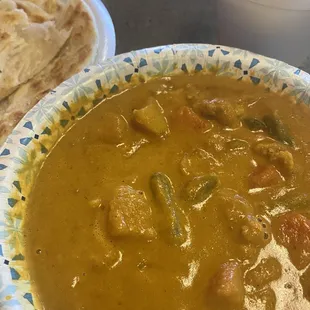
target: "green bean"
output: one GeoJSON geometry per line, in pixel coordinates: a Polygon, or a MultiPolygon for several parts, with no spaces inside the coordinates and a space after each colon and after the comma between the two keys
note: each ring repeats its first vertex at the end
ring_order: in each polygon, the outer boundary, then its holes
{"type": "Polygon", "coordinates": [[[174,200],[174,189],[172,183],[170,179],[166,174],[159,172],[152,174],[150,182],[151,182],[151,188],[155,197],[156,200],[162,205],[172,205],[174,200]]]}
{"type": "Polygon", "coordinates": [[[268,132],[269,135],[273,138],[284,144],[288,145],[293,146],[293,141],[287,129],[282,122],[277,116],[273,115],[266,115],[262,118],[267,128],[268,132]]]}
{"type": "Polygon", "coordinates": [[[186,238],[186,231],[184,223],[184,215],[176,202],[175,197],[175,192],[172,183],[170,179],[165,173],[157,172],[151,176],[150,183],[151,189],[155,199],[160,205],[163,209],[164,214],[165,214],[169,221],[169,225],[173,241],[175,244],[179,245],[185,242],[186,238]]]}
{"type": "Polygon", "coordinates": [[[256,131],[265,130],[266,128],[266,126],[264,122],[256,118],[248,117],[243,119],[243,123],[252,131],[256,131]]]}
{"type": "Polygon", "coordinates": [[[208,198],[211,194],[214,188],[217,186],[218,182],[218,178],[216,175],[210,174],[211,175],[207,175],[196,177],[189,181],[186,186],[184,192],[184,196],[185,200],[193,202],[195,204],[202,202],[208,198]]]}

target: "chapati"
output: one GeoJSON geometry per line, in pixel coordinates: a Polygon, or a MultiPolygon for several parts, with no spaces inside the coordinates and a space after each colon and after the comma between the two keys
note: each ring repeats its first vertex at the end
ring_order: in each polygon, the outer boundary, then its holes
{"type": "Polygon", "coordinates": [[[92,58],[97,43],[97,35],[92,16],[84,2],[76,0],[31,0],[26,1],[14,0],[1,0],[0,5],[0,126],[0,144],[4,142],[7,136],[23,116],[49,91],[74,74],[80,71],[92,58]]]}

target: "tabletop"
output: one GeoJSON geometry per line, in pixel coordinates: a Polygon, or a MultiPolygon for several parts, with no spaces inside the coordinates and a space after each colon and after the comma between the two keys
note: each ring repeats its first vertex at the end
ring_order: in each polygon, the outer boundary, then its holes
{"type": "MultiPolygon", "coordinates": [[[[222,44],[251,50],[254,52],[291,63],[293,65],[297,66],[310,73],[310,50],[307,59],[304,54],[308,49],[308,40],[309,34],[305,36],[304,41],[300,41],[302,38],[294,46],[294,54],[293,58],[287,50],[286,53],[291,57],[284,57],[278,41],[282,39],[280,32],[275,41],[274,51],[268,51],[269,44],[264,47],[254,40],[251,45],[243,43],[245,36],[241,38],[231,36],[235,29],[226,32],[226,38],[222,35],[219,41],[219,26],[224,17],[217,13],[217,5],[220,0],[108,0],[102,0],[109,11],[115,27],[117,45],[116,50],[116,54],[127,52],[143,48],[175,43],[201,43],[222,44]],[[288,60],[294,59],[296,63],[288,60]],[[299,51],[299,57],[295,52],[299,51]],[[299,50],[295,48],[297,46],[299,50]]],[[[300,37],[289,35],[292,44],[295,39],[300,37]]],[[[301,27],[299,24],[291,31],[297,31],[301,27]]],[[[224,19],[228,25],[231,21],[227,16],[224,19]]],[[[238,13],[232,12],[233,16],[238,13]]],[[[285,39],[282,43],[285,45],[285,39]]]]}
{"type": "Polygon", "coordinates": [[[175,43],[216,43],[216,0],[117,0],[102,0],[109,11],[115,27],[117,43],[116,54],[133,50],[160,45],[175,43]]]}

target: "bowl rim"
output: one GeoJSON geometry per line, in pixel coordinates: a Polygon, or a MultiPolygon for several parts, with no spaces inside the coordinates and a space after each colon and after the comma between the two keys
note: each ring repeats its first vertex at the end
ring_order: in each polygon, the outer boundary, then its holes
{"type": "Polygon", "coordinates": [[[98,0],[82,0],[84,5],[89,12],[93,20],[94,25],[97,37],[92,56],[88,64],[85,64],[85,66],[89,66],[94,65],[107,59],[115,55],[116,45],[116,36],[113,21],[110,14],[108,10],[102,1],[98,0]]]}
{"type": "Polygon", "coordinates": [[[34,309],[40,308],[39,299],[31,282],[25,258],[22,230],[23,219],[27,205],[28,197],[37,172],[44,159],[55,143],[69,127],[108,96],[116,94],[135,85],[158,77],[201,72],[218,76],[226,76],[236,80],[263,86],[271,91],[289,95],[298,104],[303,103],[310,106],[310,75],[298,69],[280,61],[235,48],[205,44],[177,44],[144,49],[116,56],[97,65],[91,66],[61,84],[47,95],[22,118],[0,149],[0,307],[5,310],[34,309]]]}

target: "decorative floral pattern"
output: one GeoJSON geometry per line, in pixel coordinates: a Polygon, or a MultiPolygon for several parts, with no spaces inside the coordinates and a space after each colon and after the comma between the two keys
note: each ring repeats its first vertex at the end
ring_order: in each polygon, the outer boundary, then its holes
{"type": "Polygon", "coordinates": [[[21,229],[29,194],[39,168],[49,151],[63,133],[75,122],[106,97],[128,88],[134,85],[158,76],[184,74],[199,72],[212,73],[229,77],[256,85],[262,85],[271,90],[277,92],[285,93],[291,96],[297,104],[304,103],[310,106],[310,76],[306,73],[282,62],[241,50],[227,47],[199,44],[181,44],[147,49],[117,56],[101,64],[87,68],[52,91],[35,106],[19,123],[0,150],[0,308],[5,310],[34,309],[40,308],[28,275],[27,263],[24,259],[23,237],[21,229]]]}
{"type": "Polygon", "coordinates": [[[13,216],[10,212],[8,212],[4,215],[5,219],[4,221],[0,221],[0,238],[2,239],[6,239],[11,250],[13,250],[13,247],[16,251],[20,251],[22,250],[21,246],[22,246],[21,242],[22,238],[21,227],[21,219],[13,216]]]}
{"type": "Polygon", "coordinates": [[[12,298],[15,293],[17,288],[16,286],[12,284],[10,285],[6,285],[5,280],[3,277],[0,277],[0,309],[12,308],[21,304],[18,301],[18,300],[12,298]]]}

